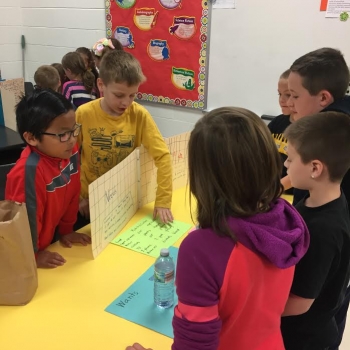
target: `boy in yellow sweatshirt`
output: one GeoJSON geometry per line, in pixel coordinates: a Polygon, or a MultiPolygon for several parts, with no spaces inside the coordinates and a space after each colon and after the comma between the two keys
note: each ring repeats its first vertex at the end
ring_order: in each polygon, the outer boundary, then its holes
{"type": "Polygon", "coordinates": [[[172,222],[173,218],[171,211],[172,191],[172,170],[170,154],[161,134],[150,114],[144,107],[134,101],[140,85],[145,79],[139,62],[129,53],[122,51],[113,51],[103,57],[100,67],[100,77],[97,82],[99,88],[102,93],[102,98],[83,105],[76,112],[76,122],[82,125],[78,139],[78,143],[81,149],[81,197],[78,218],[75,230],[89,223],[89,215],[88,185],[126,158],[133,150],[143,144],[153,158],[157,169],[157,189],[154,213],[154,218],[158,217],[163,223],[172,222]]]}

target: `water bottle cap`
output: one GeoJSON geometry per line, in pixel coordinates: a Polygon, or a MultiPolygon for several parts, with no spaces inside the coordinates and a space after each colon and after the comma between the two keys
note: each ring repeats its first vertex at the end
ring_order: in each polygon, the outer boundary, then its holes
{"type": "Polygon", "coordinates": [[[164,257],[170,256],[169,255],[169,250],[167,248],[163,248],[162,250],[161,248],[160,255],[164,257]]]}

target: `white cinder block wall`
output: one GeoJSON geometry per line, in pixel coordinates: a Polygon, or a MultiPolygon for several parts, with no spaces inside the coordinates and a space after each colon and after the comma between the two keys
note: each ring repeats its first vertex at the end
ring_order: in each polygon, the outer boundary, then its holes
{"type": "MultiPolygon", "coordinates": [[[[82,46],[90,47],[99,39],[105,36],[105,0],[19,0],[20,4],[23,22],[23,33],[26,39],[26,48],[25,52],[26,68],[26,81],[33,81],[34,73],[38,66],[45,64],[50,64],[56,62],[60,62],[64,54],[70,51],[74,51],[77,47],[82,46]]],[[[202,116],[202,112],[198,112],[175,108],[167,108],[151,104],[146,106],[151,113],[160,129],[164,137],[175,135],[192,129],[195,122],[202,116]]],[[[14,3],[17,1],[11,0],[0,0],[0,2],[14,3]]]]}
{"type": "Polygon", "coordinates": [[[77,47],[82,46],[91,47],[94,42],[105,35],[104,10],[104,0],[20,0],[23,20],[23,30],[26,40],[26,44],[27,80],[33,81],[33,77],[37,67],[43,64],[50,64],[56,62],[61,62],[62,57],[69,51],[74,51],[77,47]]]}
{"type": "Polygon", "coordinates": [[[0,68],[2,72],[3,78],[10,79],[20,77],[22,76],[22,58],[20,41],[21,43],[22,25],[22,15],[20,5],[20,0],[0,0],[0,68]]]}

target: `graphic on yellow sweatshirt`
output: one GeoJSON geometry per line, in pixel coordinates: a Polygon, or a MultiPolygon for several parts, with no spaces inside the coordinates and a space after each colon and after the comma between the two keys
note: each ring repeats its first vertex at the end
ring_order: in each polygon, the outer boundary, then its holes
{"type": "Polygon", "coordinates": [[[91,153],[90,165],[89,170],[97,176],[95,177],[99,177],[105,173],[115,165],[119,163],[127,157],[134,149],[135,135],[123,135],[123,130],[111,130],[107,135],[105,128],[101,127],[97,128],[90,128],[88,129],[91,147],[93,150],[91,153]]]}
{"type": "Polygon", "coordinates": [[[133,150],[143,144],[153,158],[156,166],[158,170],[157,175],[157,190],[155,207],[171,208],[172,190],[172,170],[170,154],[161,134],[150,114],[144,107],[135,102],[119,117],[114,117],[108,114],[100,108],[100,99],[80,106],[76,112],[76,122],[82,125],[81,132],[78,138],[78,143],[81,150],[81,198],[88,198],[88,185],[104,174],[127,157],[133,150]]]}

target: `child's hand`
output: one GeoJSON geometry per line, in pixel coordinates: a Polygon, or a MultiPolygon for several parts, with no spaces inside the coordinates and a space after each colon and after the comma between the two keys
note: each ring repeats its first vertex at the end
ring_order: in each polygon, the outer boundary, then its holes
{"type": "Polygon", "coordinates": [[[153,350],[150,348],[147,349],[145,348],[141,345],[137,343],[136,342],[133,346],[129,346],[125,349],[128,350],[153,350]]]}
{"type": "Polygon", "coordinates": [[[38,269],[39,268],[56,268],[56,267],[64,265],[66,261],[61,255],[56,252],[52,252],[44,250],[45,251],[39,251],[37,254],[36,261],[38,269]]]}
{"type": "Polygon", "coordinates": [[[89,199],[87,198],[83,198],[79,203],[79,211],[80,213],[85,219],[89,219],[90,215],[89,210],[89,199]]]}
{"type": "Polygon", "coordinates": [[[153,219],[156,219],[158,216],[162,223],[166,224],[170,222],[173,222],[173,217],[172,213],[170,209],[166,208],[155,207],[154,210],[153,215],[153,219]]]}
{"type": "Polygon", "coordinates": [[[72,247],[72,243],[79,243],[85,246],[91,243],[91,237],[87,235],[78,233],[76,232],[72,232],[72,233],[65,235],[61,235],[60,241],[63,246],[70,248],[72,247]]]}

